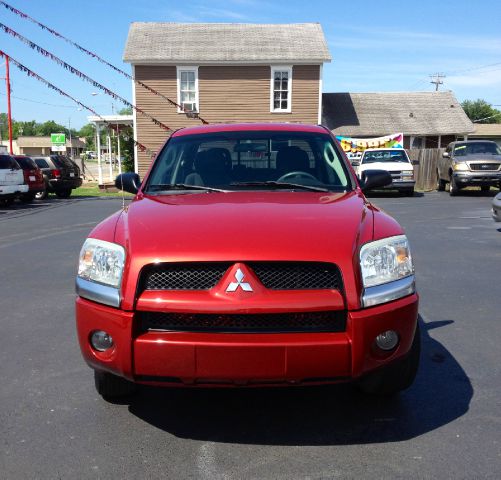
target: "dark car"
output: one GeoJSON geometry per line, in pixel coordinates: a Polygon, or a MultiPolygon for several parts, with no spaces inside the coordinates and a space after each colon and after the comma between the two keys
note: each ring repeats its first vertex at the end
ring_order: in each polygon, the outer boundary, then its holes
{"type": "Polygon", "coordinates": [[[441,191],[445,190],[446,184],[449,184],[449,192],[451,196],[457,195],[460,189],[469,186],[479,186],[483,192],[488,192],[491,186],[501,188],[501,148],[493,141],[476,141],[463,141],[450,143],[438,162],[437,171],[437,189],[441,191]]]}
{"type": "Polygon", "coordinates": [[[80,168],[72,160],[65,156],[57,155],[43,156],[33,158],[38,167],[42,170],[45,182],[46,190],[36,195],[36,198],[41,199],[45,198],[48,193],[54,193],[60,198],[67,198],[71,195],[72,190],[82,186],[82,180],[80,176],[80,168]]]}
{"type": "Polygon", "coordinates": [[[42,171],[36,164],[33,159],[27,156],[18,155],[13,157],[17,162],[23,171],[24,179],[29,188],[28,192],[21,195],[20,200],[28,203],[32,201],[37,194],[43,194],[46,188],[42,171]]]}

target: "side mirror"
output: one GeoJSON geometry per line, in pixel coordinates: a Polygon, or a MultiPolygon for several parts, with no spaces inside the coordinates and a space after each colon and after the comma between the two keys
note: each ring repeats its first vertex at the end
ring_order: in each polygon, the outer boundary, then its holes
{"type": "Polygon", "coordinates": [[[420,161],[418,160],[413,160],[411,161],[412,165],[419,165],[420,163],[420,161]]]}
{"type": "Polygon", "coordinates": [[[357,167],[360,166],[360,161],[356,160],[356,161],[351,162],[351,164],[353,167],[357,167]]]}
{"type": "Polygon", "coordinates": [[[363,179],[361,187],[363,192],[366,192],[373,189],[386,187],[392,184],[392,179],[391,174],[384,170],[365,170],[363,173],[363,179]]]}
{"type": "Polygon", "coordinates": [[[141,184],[139,175],[135,173],[130,172],[124,173],[117,176],[115,180],[115,185],[118,190],[123,190],[130,193],[135,194],[139,191],[139,188],[141,184]]]}
{"type": "Polygon", "coordinates": [[[450,156],[449,152],[443,152],[442,157],[445,158],[449,158],[450,156]]]}

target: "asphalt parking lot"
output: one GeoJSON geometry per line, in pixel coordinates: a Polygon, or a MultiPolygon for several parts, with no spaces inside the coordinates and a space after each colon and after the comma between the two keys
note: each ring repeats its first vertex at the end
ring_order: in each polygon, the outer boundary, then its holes
{"type": "Polygon", "coordinates": [[[413,249],[417,271],[423,344],[420,370],[415,385],[395,399],[373,399],[359,394],[345,384],[320,388],[203,390],[142,389],[138,396],[126,403],[106,403],[95,393],[91,370],[83,363],[76,340],[73,308],[76,261],[81,244],[94,225],[122,206],[119,199],[84,199],[52,200],[0,211],[0,305],[2,333],[0,337],[0,477],[8,479],[35,478],[395,478],[501,478],[501,226],[490,218],[491,197],[468,191],[453,199],[443,191],[408,198],[389,195],[372,197],[373,202],[396,217],[405,228],[413,249]]]}

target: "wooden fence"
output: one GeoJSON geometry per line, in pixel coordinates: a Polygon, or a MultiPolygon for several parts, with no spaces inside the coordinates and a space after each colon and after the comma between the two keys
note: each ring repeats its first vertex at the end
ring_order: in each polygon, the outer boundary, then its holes
{"type": "Polygon", "coordinates": [[[410,160],[419,160],[419,165],[414,166],[414,169],[416,181],[416,190],[429,191],[436,189],[438,160],[441,158],[445,148],[430,148],[428,149],[413,149],[407,150],[410,160]]]}

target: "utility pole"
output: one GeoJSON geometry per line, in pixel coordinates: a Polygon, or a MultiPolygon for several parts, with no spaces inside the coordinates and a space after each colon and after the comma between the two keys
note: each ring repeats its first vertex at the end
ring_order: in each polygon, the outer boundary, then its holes
{"type": "Polygon", "coordinates": [[[433,84],[435,84],[435,91],[438,91],[439,87],[439,85],[443,85],[443,80],[441,80],[447,77],[442,73],[437,73],[433,75],[430,75],[431,80],[432,79],[430,83],[433,84]]]}
{"type": "Polygon", "coordinates": [[[5,54],[6,62],[6,84],[7,94],[8,116],[8,121],[9,143],[9,150],[11,155],[13,155],[12,134],[12,128],[11,105],[11,94],[10,85],[9,62],[9,57],[5,54]]]}

